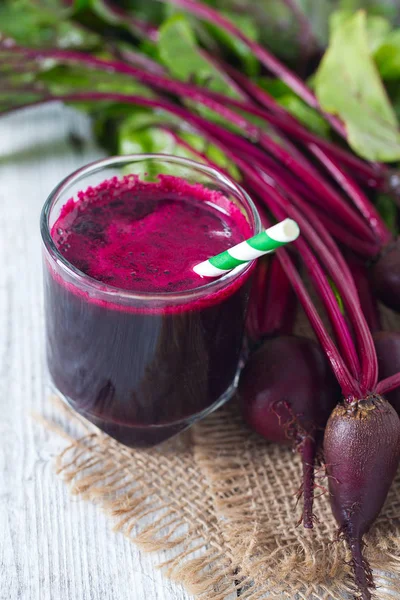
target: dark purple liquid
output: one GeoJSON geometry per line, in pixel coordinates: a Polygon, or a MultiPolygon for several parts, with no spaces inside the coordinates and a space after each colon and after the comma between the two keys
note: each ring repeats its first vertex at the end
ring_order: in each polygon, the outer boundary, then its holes
{"type": "MultiPolygon", "coordinates": [[[[150,300],[125,304],[92,296],[65,280],[47,263],[45,271],[45,289],[47,316],[48,361],[51,375],[56,386],[77,410],[119,441],[132,446],[156,444],[185,428],[192,419],[215,404],[228,389],[234,380],[240,358],[245,311],[248,294],[247,273],[217,291],[198,295],[194,301],[150,300]]],[[[52,228],[51,235],[59,250],[71,264],[90,277],[109,286],[138,293],[177,293],[197,288],[209,282],[200,279],[191,269],[196,263],[237,243],[250,234],[249,226],[239,210],[222,195],[169,176],[162,176],[159,183],[144,183],[133,177],[108,181],[79,195],[78,202],[71,200],[63,207],[59,218],[52,228]]]]}

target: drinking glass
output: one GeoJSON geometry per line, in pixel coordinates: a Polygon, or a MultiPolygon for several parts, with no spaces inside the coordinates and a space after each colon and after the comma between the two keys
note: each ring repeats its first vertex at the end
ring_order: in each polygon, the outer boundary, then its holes
{"type": "Polygon", "coordinates": [[[178,292],[135,292],[116,288],[95,280],[79,270],[57,249],[50,232],[64,205],[80,191],[114,177],[136,174],[144,181],[156,181],[159,174],[168,174],[219,192],[238,207],[247,220],[251,236],[261,232],[261,223],[255,206],[245,191],[227,176],[210,167],[186,159],[163,155],[133,155],[105,159],[81,168],[63,180],[50,195],[44,206],[41,217],[41,232],[43,244],[46,337],[48,370],[56,392],[78,412],[105,432],[128,446],[150,446],[170,438],[227,401],[235,392],[241,363],[244,327],[253,262],[243,265],[217,279],[201,280],[197,288],[178,292]]]}

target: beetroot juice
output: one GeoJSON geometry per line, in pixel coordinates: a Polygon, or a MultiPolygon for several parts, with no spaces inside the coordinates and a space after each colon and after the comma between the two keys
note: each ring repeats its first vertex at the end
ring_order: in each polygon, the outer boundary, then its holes
{"type": "Polygon", "coordinates": [[[83,170],[62,183],[49,200],[42,217],[42,231],[45,247],[45,298],[48,365],[53,384],[61,394],[76,410],[113,437],[130,446],[153,445],[171,437],[230,397],[235,388],[242,347],[243,330],[251,265],[217,280],[204,280],[193,272],[193,265],[253,235],[256,229],[257,218],[248,199],[239,197],[244,192],[211,170],[182,159],[147,157],[147,164],[157,161],[159,175],[150,177],[140,172],[144,157],[106,160],[83,170]],[[129,175],[118,174],[108,178],[108,172],[99,166],[130,165],[129,175]],[[89,188],[86,174],[94,171],[101,174],[89,188]],[[185,177],[165,174],[166,163],[185,177]],[[83,191],[70,193],[79,180],[83,191]]]}

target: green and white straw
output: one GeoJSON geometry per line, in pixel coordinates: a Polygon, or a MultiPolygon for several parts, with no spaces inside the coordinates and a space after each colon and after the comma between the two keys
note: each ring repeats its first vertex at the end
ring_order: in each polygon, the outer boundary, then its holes
{"type": "Polygon", "coordinates": [[[216,277],[230,271],[238,266],[272,252],[278,248],[296,240],[300,233],[299,225],[293,220],[288,218],[245,241],[238,244],[227,250],[196,265],[193,269],[197,274],[206,277],[216,277]]]}

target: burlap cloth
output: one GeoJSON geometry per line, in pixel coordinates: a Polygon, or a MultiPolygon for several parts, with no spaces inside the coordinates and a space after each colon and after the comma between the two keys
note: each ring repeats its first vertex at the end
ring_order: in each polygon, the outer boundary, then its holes
{"type": "MultiPolygon", "coordinates": [[[[182,584],[189,593],[202,600],[260,599],[269,598],[316,600],[342,600],[353,595],[349,557],[343,541],[337,539],[336,526],[331,514],[323,467],[319,472],[314,511],[319,520],[312,531],[297,525],[301,512],[296,503],[301,481],[301,467],[299,457],[286,448],[267,443],[243,424],[234,401],[175,439],[155,449],[145,451],[128,449],[76,417],[70,409],[60,403],[59,424],[47,424],[69,441],[57,460],[57,472],[70,487],[71,493],[98,504],[110,515],[116,530],[124,534],[146,551],[167,551],[168,559],[160,566],[166,576],[182,584]],[[66,433],[71,418],[79,424],[80,433],[73,437],[66,433]]],[[[377,585],[376,599],[400,598],[400,471],[380,517],[367,537],[366,555],[373,567],[377,585]]],[[[393,316],[385,327],[397,328],[393,316]]]]}

